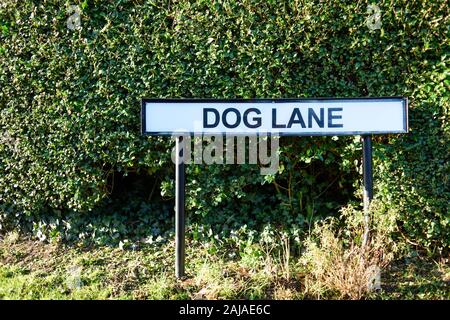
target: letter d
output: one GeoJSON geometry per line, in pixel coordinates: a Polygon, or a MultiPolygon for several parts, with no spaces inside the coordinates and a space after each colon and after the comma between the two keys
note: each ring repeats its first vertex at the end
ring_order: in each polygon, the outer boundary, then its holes
{"type": "Polygon", "coordinates": [[[220,118],[219,112],[215,109],[211,108],[204,108],[203,111],[203,127],[206,128],[213,128],[217,126],[219,124],[220,118]],[[211,125],[208,121],[208,113],[212,113],[211,112],[215,115],[215,121],[211,125]]]}

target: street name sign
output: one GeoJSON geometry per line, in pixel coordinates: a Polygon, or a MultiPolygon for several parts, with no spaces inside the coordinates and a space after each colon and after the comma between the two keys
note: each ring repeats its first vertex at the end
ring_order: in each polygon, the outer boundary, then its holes
{"type": "Polygon", "coordinates": [[[248,99],[244,100],[182,99],[141,99],[141,130],[143,135],[168,136],[176,136],[175,199],[175,273],[177,278],[182,278],[185,273],[185,172],[184,153],[185,137],[189,135],[242,135],[249,136],[270,134],[276,136],[290,135],[297,136],[318,136],[361,135],[363,150],[363,177],[364,227],[363,244],[367,242],[369,229],[369,217],[368,213],[369,203],[372,198],[372,153],[371,134],[408,133],[408,101],[406,97],[384,97],[380,98],[325,98],[303,99],[248,99]]]}
{"type": "Polygon", "coordinates": [[[142,134],[148,135],[222,134],[241,135],[264,134],[293,135],[297,136],[386,134],[391,133],[404,133],[408,131],[407,99],[402,97],[390,97],[386,98],[331,98],[309,99],[266,99],[244,100],[160,99],[142,99],[142,134]]]}

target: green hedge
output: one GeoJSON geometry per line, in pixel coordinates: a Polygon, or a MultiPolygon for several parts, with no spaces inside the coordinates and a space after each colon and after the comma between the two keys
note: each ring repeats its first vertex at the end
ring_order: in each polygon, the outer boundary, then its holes
{"type": "MultiPolygon", "coordinates": [[[[366,25],[369,1],[256,1],[200,1],[32,1],[4,0],[0,5],[0,119],[2,138],[0,149],[0,220],[3,228],[17,226],[34,232],[41,237],[58,236],[69,238],[117,239],[130,236],[146,237],[150,223],[155,236],[170,225],[173,187],[173,166],[170,160],[171,141],[166,138],[142,138],[139,133],[139,110],[141,97],[252,98],[392,96],[404,95],[410,98],[410,135],[376,137],[376,195],[399,209],[403,234],[410,241],[434,250],[448,246],[449,158],[448,105],[448,7],[446,1],[379,1],[382,28],[373,30],[366,25]],[[71,30],[67,27],[68,7],[77,4],[81,11],[81,30],[71,30]]],[[[281,144],[283,169],[274,177],[261,177],[256,166],[188,166],[188,205],[191,220],[219,225],[219,230],[247,222],[256,226],[270,222],[306,226],[316,219],[335,212],[340,205],[354,200],[359,187],[360,142],[352,138],[283,138],[281,144]]]]}

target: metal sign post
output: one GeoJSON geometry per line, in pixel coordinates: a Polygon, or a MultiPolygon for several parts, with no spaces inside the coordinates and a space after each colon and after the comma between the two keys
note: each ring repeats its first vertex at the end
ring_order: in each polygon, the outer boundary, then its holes
{"type": "Polygon", "coordinates": [[[176,139],[176,168],[175,173],[176,177],[175,182],[175,247],[176,245],[175,273],[177,278],[182,278],[185,274],[185,172],[184,149],[184,145],[183,136],[178,136],[176,139]]]}
{"type": "Polygon", "coordinates": [[[185,275],[185,160],[188,156],[184,136],[197,134],[214,135],[233,135],[253,136],[263,134],[273,134],[281,136],[328,136],[361,135],[363,144],[363,175],[364,227],[363,244],[368,243],[370,222],[369,207],[372,196],[372,155],[371,134],[408,133],[408,100],[404,97],[369,97],[365,98],[324,98],[300,99],[142,99],[141,106],[142,135],[171,136],[176,137],[175,227],[175,241],[176,245],[175,272],[178,279],[185,275]]]}
{"type": "Polygon", "coordinates": [[[369,227],[370,223],[369,208],[370,202],[373,196],[373,184],[372,161],[372,149],[371,136],[369,135],[362,136],[363,150],[363,196],[364,224],[363,247],[367,243],[369,235],[369,227]]]}

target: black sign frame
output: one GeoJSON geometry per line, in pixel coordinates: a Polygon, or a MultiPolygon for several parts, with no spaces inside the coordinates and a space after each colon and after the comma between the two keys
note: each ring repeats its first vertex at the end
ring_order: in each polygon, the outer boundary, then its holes
{"type": "MultiPolygon", "coordinates": [[[[145,112],[147,103],[223,103],[267,103],[271,104],[291,102],[298,102],[302,103],[311,102],[319,103],[322,101],[340,101],[344,102],[367,101],[402,101],[404,110],[403,115],[403,130],[395,131],[346,131],[330,133],[321,131],[313,132],[297,133],[283,132],[275,133],[279,136],[338,136],[361,135],[403,134],[409,132],[408,113],[408,98],[403,96],[395,96],[391,97],[362,97],[340,98],[332,97],[328,98],[324,97],[316,98],[294,98],[272,99],[212,99],[208,98],[206,99],[200,98],[196,99],[172,98],[165,99],[157,98],[141,98],[141,135],[146,136],[173,136],[175,132],[146,132],[146,117],[145,112]]],[[[259,135],[265,132],[259,132],[235,133],[231,132],[209,133],[187,131],[185,132],[176,132],[176,135],[221,135],[248,136],[255,135],[259,135]]],[[[273,132],[266,132],[271,134],[273,132]]]]}

